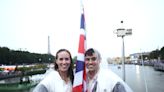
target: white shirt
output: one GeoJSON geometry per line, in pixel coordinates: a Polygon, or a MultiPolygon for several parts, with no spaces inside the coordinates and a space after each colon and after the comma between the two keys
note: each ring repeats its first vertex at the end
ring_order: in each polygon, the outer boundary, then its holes
{"type": "Polygon", "coordinates": [[[47,75],[36,87],[33,92],[72,92],[72,85],[70,80],[67,84],[62,78],[61,78],[58,72],[54,70],[55,71],[49,72],[51,73],[47,75]]]}
{"type": "MultiPolygon", "coordinates": [[[[97,81],[96,92],[112,92],[114,88],[118,82],[122,84],[124,87],[126,91],[127,92],[133,92],[129,87],[123,80],[110,70],[108,69],[100,69],[93,79],[92,82],[91,80],[88,86],[89,90],[88,88],[89,92],[92,92],[93,88],[94,90],[93,86],[97,81]]],[[[123,91],[118,91],[121,92],[123,91]]]]}

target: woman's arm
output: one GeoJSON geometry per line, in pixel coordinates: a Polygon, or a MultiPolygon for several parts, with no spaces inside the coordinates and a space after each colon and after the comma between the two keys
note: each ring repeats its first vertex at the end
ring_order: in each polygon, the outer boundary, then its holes
{"type": "Polygon", "coordinates": [[[34,88],[33,92],[48,92],[47,88],[43,85],[41,84],[39,85],[37,85],[36,88],[34,88]]]}

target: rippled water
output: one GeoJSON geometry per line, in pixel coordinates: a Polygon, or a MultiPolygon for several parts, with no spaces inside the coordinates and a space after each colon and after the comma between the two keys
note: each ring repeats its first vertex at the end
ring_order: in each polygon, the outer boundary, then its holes
{"type": "MultiPolygon", "coordinates": [[[[146,92],[146,87],[145,82],[147,85],[147,92],[164,92],[164,72],[159,71],[155,71],[153,67],[149,66],[141,67],[143,66],[133,65],[126,65],[125,68],[125,72],[126,70],[125,74],[126,76],[125,83],[126,81],[128,85],[132,88],[134,92],[146,92]],[[144,81],[144,77],[145,75],[145,79],[144,81]]],[[[109,65],[109,68],[118,75],[122,78],[122,68],[120,69],[118,69],[118,65],[109,65]]]]}

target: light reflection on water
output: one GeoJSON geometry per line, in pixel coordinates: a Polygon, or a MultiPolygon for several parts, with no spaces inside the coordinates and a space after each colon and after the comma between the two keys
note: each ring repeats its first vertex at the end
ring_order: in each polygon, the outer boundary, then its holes
{"type": "Polygon", "coordinates": [[[140,66],[136,66],[136,74],[140,74],[140,68],[139,70],[140,66]]]}
{"type": "MultiPolygon", "coordinates": [[[[144,67],[136,65],[126,65],[125,67],[126,83],[132,88],[134,92],[146,92],[146,90],[144,80],[144,76],[145,74],[145,78],[147,83],[148,92],[164,92],[164,86],[163,88],[164,82],[164,72],[156,71],[152,68],[154,67],[146,66],[144,67]]],[[[116,68],[119,66],[117,65],[109,65],[109,68],[119,76],[122,78],[122,68],[120,69],[116,68]]]]}

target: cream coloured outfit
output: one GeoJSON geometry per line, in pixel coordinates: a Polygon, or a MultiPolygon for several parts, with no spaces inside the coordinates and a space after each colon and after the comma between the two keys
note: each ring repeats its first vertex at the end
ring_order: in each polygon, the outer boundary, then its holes
{"type": "Polygon", "coordinates": [[[88,87],[89,87],[88,92],[133,92],[131,89],[123,80],[110,70],[108,69],[100,69],[96,75],[93,79],[93,80],[90,81],[88,87]],[[120,85],[122,86],[119,86],[120,85]]]}
{"type": "Polygon", "coordinates": [[[39,83],[33,91],[34,92],[72,92],[72,85],[70,80],[67,84],[64,80],[63,80],[57,71],[54,70],[52,71],[39,83]]]}

